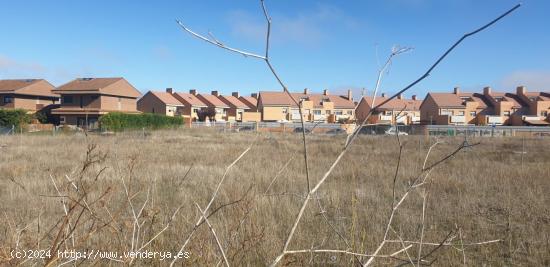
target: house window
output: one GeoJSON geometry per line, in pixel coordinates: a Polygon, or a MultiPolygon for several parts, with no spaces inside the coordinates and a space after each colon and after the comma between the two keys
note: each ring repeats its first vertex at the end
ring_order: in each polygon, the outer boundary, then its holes
{"type": "Polygon", "coordinates": [[[471,111],[470,114],[470,116],[475,117],[477,115],[476,112],[477,111],[471,111]]]}
{"type": "Polygon", "coordinates": [[[198,112],[198,108],[193,108],[193,113],[197,114],[198,112]]]}
{"type": "Polygon", "coordinates": [[[73,103],[73,96],[63,96],[62,99],[62,103],[64,104],[68,104],[73,103]]]}
{"type": "Polygon", "coordinates": [[[387,111],[386,110],[385,115],[392,115],[393,113],[393,111],[387,111]]]}
{"type": "Polygon", "coordinates": [[[458,114],[458,116],[464,116],[465,112],[464,114],[464,111],[459,111],[458,114]]]}
{"type": "Polygon", "coordinates": [[[66,122],[66,117],[64,116],[60,116],[60,122],[61,124],[65,124],[66,122]]]}
{"type": "Polygon", "coordinates": [[[446,109],[441,109],[440,111],[440,115],[452,115],[452,111],[450,111],[446,109]]]}
{"type": "Polygon", "coordinates": [[[353,110],[348,110],[347,113],[349,115],[353,115],[353,110]]]}
{"type": "Polygon", "coordinates": [[[541,111],[541,116],[545,116],[544,117],[548,116],[548,111],[541,111]]]}
{"type": "Polygon", "coordinates": [[[283,114],[287,114],[288,112],[288,108],[283,108],[282,111],[283,114]]]}
{"type": "Polygon", "coordinates": [[[12,96],[4,96],[3,101],[5,104],[12,103],[13,103],[14,100],[12,96]]]}
{"type": "Polygon", "coordinates": [[[343,115],[343,114],[342,110],[335,110],[334,113],[336,115],[343,115]]]}
{"type": "Polygon", "coordinates": [[[510,111],[505,111],[504,114],[504,116],[510,116],[510,111]]]}
{"type": "Polygon", "coordinates": [[[331,113],[331,111],[330,110],[326,110],[326,115],[330,115],[331,113]]]}
{"type": "Polygon", "coordinates": [[[313,114],[316,115],[321,115],[321,110],[313,110],[313,114]]]}

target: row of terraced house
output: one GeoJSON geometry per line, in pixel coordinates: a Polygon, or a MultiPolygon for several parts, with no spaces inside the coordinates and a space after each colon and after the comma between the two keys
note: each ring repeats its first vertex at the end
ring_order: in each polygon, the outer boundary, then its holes
{"type": "Polygon", "coordinates": [[[466,93],[457,88],[448,93],[428,93],[422,101],[413,95],[409,100],[400,95],[390,100],[386,95],[377,96],[374,100],[375,110],[372,110],[373,96],[362,96],[358,101],[354,101],[351,90],[347,90],[347,95],[330,94],[328,90],[316,94],[306,89],[300,92],[262,91],[245,96],[235,92],[225,96],[217,91],[205,93],[195,89],[180,91],[170,88],[160,91],[151,91],[143,94],[123,78],[78,78],[56,88],[44,79],[0,80],[0,108],[21,108],[31,112],[46,111],[53,117],[56,124],[94,128],[99,126],[99,118],[103,115],[112,112],[139,113],[144,112],[172,116],[180,116],[188,122],[203,120],[250,122],[296,122],[301,120],[299,107],[301,105],[303,120],[309,122],[344,123],[362,122],[368,115],[367,124],[401,124],[476,125],[526,125],[543,126],[550,125],[550,92],[528,92],[525,86],[518,87],[514,93],[495,92],[488,86],[479,93],[466,93]]]}

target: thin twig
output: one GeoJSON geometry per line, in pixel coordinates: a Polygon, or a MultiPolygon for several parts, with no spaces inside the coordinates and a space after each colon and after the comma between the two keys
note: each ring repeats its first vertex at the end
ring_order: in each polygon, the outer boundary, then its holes
{"type": "Polygon", "coordinates": [[[196,202],[195,204],[197,208],[200,212],[202,217],[208,226],[212,233],[215,239],[221,254],[222,254],[224,261],[227,267],[229,267],[230,266],[225,253],[222,245],[214,229],[210,223],[204,212],[196,202]]]}

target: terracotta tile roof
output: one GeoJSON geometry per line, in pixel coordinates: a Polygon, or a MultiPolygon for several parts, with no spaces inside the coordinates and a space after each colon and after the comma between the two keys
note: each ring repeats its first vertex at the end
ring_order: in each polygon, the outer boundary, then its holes
{"type": "Polygon", "coordinates": [[[194,95],[189,93],[182,93],[178,92],[173,95],[181,102],[189,104],[188,105],[200,107],[205,107],[208,106],[194,95]]]}
{"type": "Polygon", "coordinates": [[[97,92],[103,94],[108,94],[118,96],[135,97],[135,98],[139,97],[141,93],[123,78],[119,77],[115,78],[78,78],[65,84],[60,86],[53,91],[60,94],[67,93],[92,92],[97,92]]]}
{"type": "Polygon", "coordinates": [[[44,79],[12,79],[10,80],[0,80],[0,93],[13,93],[27,95],[45,96],[52,97],[59,97],[59,95],[53,93],[52,90],[56,88],[44,79]]]}
{"type": "Polygon", "coordinates": [[[21,89],[35,83],[39,81],[40,80],[32,79],[21,79],[19,80],[0,80],[0,92],[4,92],[8,91],[10,92],[15,91],[19,89],[21,89]]]}
{"type": "Polygon", "coordinates": [[[457,95],[453,93],[431,93],[431,92],[427,94],[433,99],[437,106],[442,107],[455,107],[460,108],[465,107],[463,103],[464,101],[457,95]]]}
{"type": "Polygon", "coordinates": [[[461,93],[460,92],[459,97],[464,98],[471,98],[468,100],[473,101],[474,101],[478,103],[478,108],[482,108],[483,109],[488,107],[487,102],[486,104],[485,96],[481,94],[475,93],[461,93]]]}
{"type": "Polygon", "coordinates": [[[221,108],[229,108],[229,106],[217,97],[213,95],[207,94],[200,94],[196,96],[203,102],[209,106],[211,106],[221,108]]]}
{"type": "Polygon", "coordinates": [[[497,98],[501,100],[496,102],[505,101],[510,102],[512,103],[514,108],[520,108],[524,105],[523,103],[516,94],[500,92],[491,92],[490,96],[494,99],[496,100],[497,98]]]}
{"type": "MultiPolygon", "coordinates": [[[[421,100],[403,99],[394,98],[381,106],[377,109],[384,110],[399,110],[404,109],[408,111],[419,111],[420,109],[421,100]]],[[[388,97],[376,97],[375,102],[375,106],[389,99],[388,97]]],[[[369,106],[372,102],[372,97],[366,96],[362,98],[369,106]]]]}
{"type": "Polygon", "coordinates": [[[513,107],[517,108],[521,108],[523,106],[522,102],[517,95],[509,93],[506,93],[504,97],[505,100],[513,103],[513,107]]]}
{"type": "MultiPolygon", "coordinates": [[[[355,108],[355,104],[351,101],[341,96],[335,95],[312,94],[296,93],[291,93],[291,94],[297,102],[301,99],[305,99],[314,102],[314,108],[318,108],[322,107],[321,103],[324,101],[329,101],[334,103],[334,108],[347,108],[351,109],[355,108]]],[[[291,97],[285,92],[263,91],[259,93],[259,98],[261,98],[262,105],[267,106],[286,106],[297,107],[297,106],[291,97]]]]}
{"type": "Polygon", "coordinates": [[[108,86],[123,79],[119,77],[117,78],[80,78],[76,79],[58,87],[57,90],[64,91],[62,90],[71,91],[88,91],[99,90],[108,86]]]}
{"type": "Polygon", "coordinates": [[[165,104],[168,105],[183,106],[183,103],[182,103],[171,94],[166,92],[155,92],[151,91],[151,94],[158,98],[161,101],[165,104]]]}
{"type": "Polygon", "coordinates": [[[266,91],[263,91],[259,92],[259,100],[261,100],[262,105],[267,106],[288,106],[297,107],[297,106],[292,99],[286,92],[266,91]]]}
{"type": "Polygon", "coordinates": [[[255,98],[251,96],[240,96],[239,99],[242,102],[247,105],[251,108],[253,109],[257,108],[257,104],[258,100],[255,98]]]}
{"type": "Polygon", "coordinates": [[[550,93],[544,92],[526,92],[525,95],[528,98],[536,97],[537,100],[544,101],[550,101],[550,93]]]}
{"type": "Polygon", "coordinates": [[[219,97],[224,103],[234,108],[245,109],[249,109],[249,106],[244,103],[241,101],[236,97],[231,95],[225,96],[223,96],[223,95],[219,97]]]}
{"type": "Polygon", "coordinates": [[[355,104],[351,101],[341,96],[335,95],[312,94],[294,93],[291,94],[297,99],[305,98],[313,102],[315,108],[319,108],[323,106],[320,104],[324,101],[328,101],[333,103],[334,104],[334,108],[340,108],[351,109],[355,108],[355,104]]]}

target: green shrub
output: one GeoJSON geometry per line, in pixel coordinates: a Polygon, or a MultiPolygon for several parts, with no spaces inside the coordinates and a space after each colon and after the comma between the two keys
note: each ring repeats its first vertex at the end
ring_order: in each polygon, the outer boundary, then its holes
{"type": "Polygon", "coordinates": [[[100,118],[100,125],[102,129],[113,131],[120,131],[126,129],[140,129],[144,128],[151,129],[155,129],[166,128],[183,125],[183,119],[180,117],[172,117],[149,113],[135,114],[130,114],[117,112],[113,112],[105,115],[100,118]]]}
{"type": "Polygon", "coordinates": [[[0,109],[0,126],[9,127],[13,125],[17,127],[30,123],[33,117],[33,116],[29,114],[28,115],[26,110],[20,109],[0,109]]]}
{"type": "Polygon", "coordinates": [[[49,123],[48,116],[45,112],[39,111],[34,114],[34,118],[38,120],[41,123],[46,124],[44,123],[49,123]]]}

